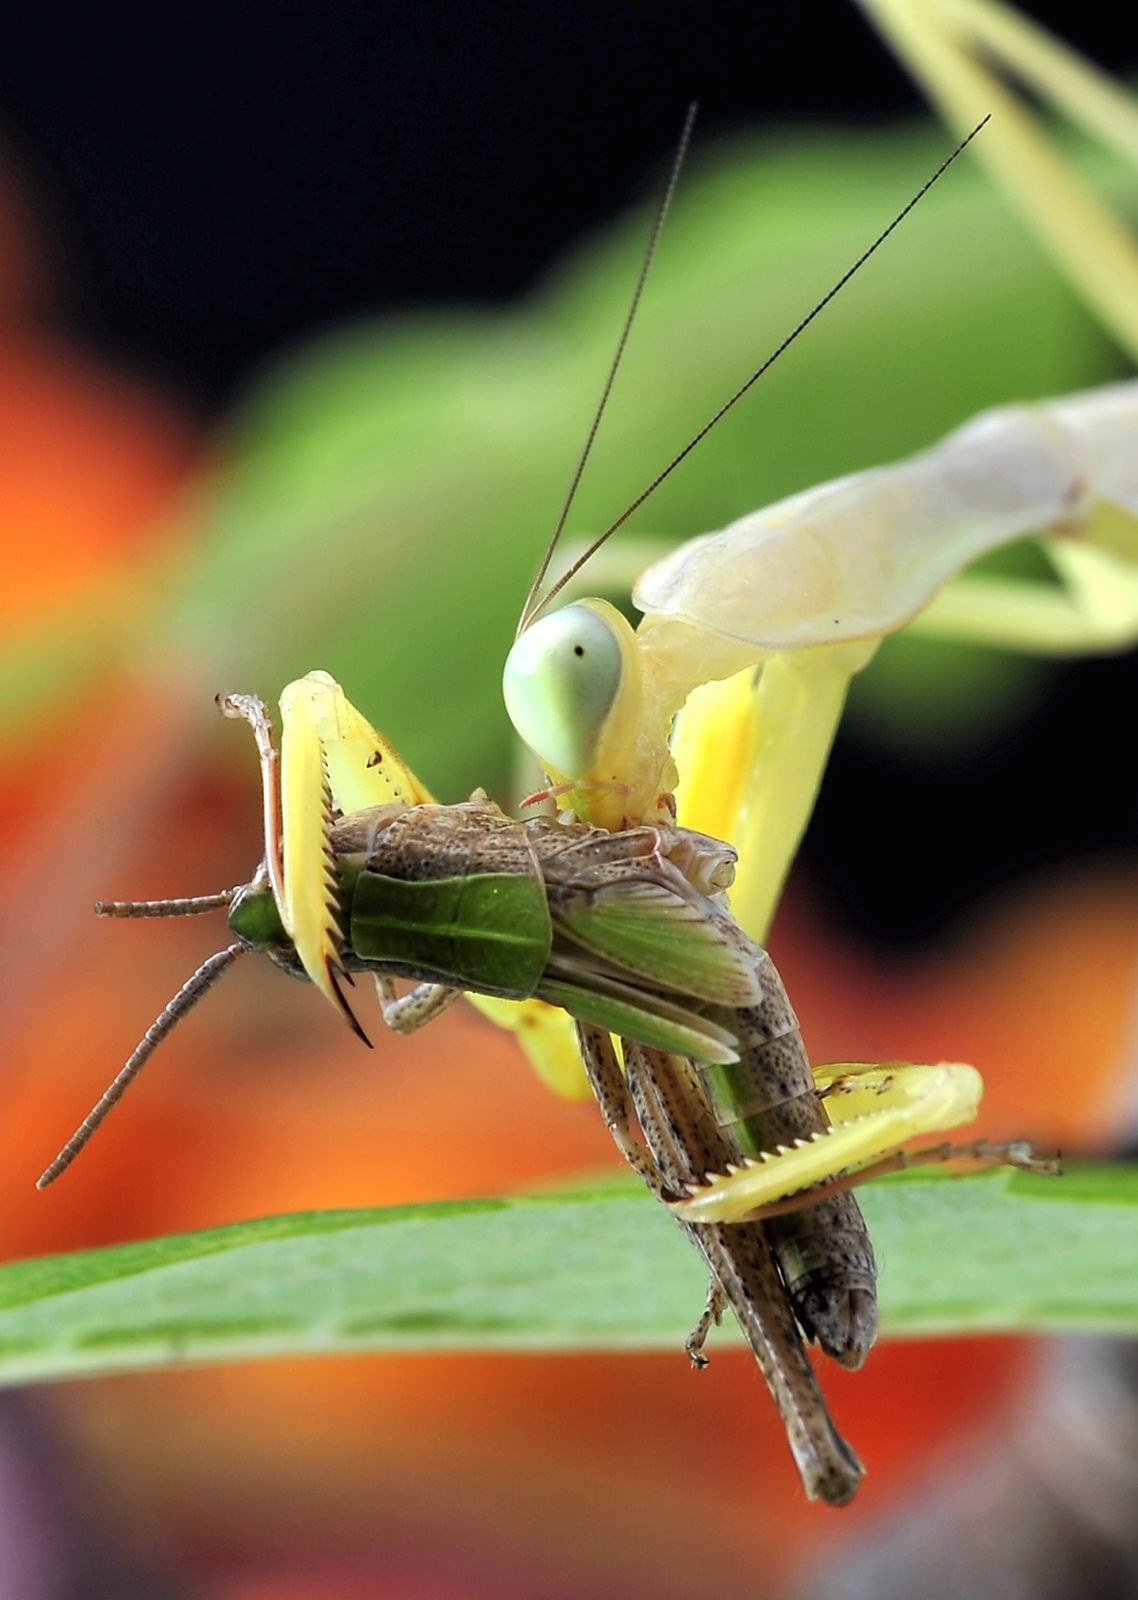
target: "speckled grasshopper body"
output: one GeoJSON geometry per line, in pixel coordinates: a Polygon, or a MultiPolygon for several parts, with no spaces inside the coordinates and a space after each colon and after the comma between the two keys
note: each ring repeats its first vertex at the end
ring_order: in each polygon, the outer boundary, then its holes
{"type": "MultiPolygon", "coordinates": [[[[316,674],[285,691],[286,706],[320,704],[347,736],[331,753],[339,782],[353,783],[344,759],[373,793],[401,796],[341,812],[322,776],[323,904],[336,948],[328,972],[336,1002],[362,1033],[342,996],[344,979],[372,974],[385,1021],[401,1033],[418,1029],[463,993],[556,1005],[575,1017],[583,1059],[605,1117],[627,1159],[663,1202],[683,1208],[689,1193],[764,1141],[767,1149],[825,1125],[793,1016],[769,957],[740,930],[721,904],[734,872],[734,850],[706,836],[665,824],[612,831],[540,817],[519,823],[480,794],[463,804],[407,803],[422,791],[378,734],[369,729],[326,675],[316,674]],[[636,1140],[628,1122],[630,1091],[647,1148],[636,1140]],[[612,1044],[619,1037],[629,1086],[612,1044]],[[396,994],[399,979],[414,983],[409,994],[396,994]]],[[[849,1363],[849,1304],[855,1305],[859,1361],[875,1331],[873,1255],[855,1200],[842,1194],[770,1222],[681,1222],[710,1269],[709,1309],[687,1343],[697,1365],[709,1329],[728,1304],[757,1358],[785,1421],[792,1450],[810,1494],[840,1504],[856,1491],[862,1467],[830,1419],[800,1334],[803,1326],[849,1363]],[[843,1213],[846,1271],[822,1243],[836,1228],[835,1211],[843,1213]],[[845,1349],[837,1349],[829,1331],[845,1323],[845,1349]]],[[[102,1098],[39,1181],[46,1186],[68,1167],[167,1033],[243,952],[261,953],[292,976],[308,978],[305,956],[285,924],[295,900],[270,864],[281,847],[270,822],[265,859],[248,885],[196,900],[104,903],[99,912],[117,917],[179,915],[225,908],[235,941],[202,965],[163,1012],[102,1098]]],[[[253,723],[261,749],[268,817],[278,815],[277,758],[266,712],[253,697],[231,696],[222,708],[253,723]]],[[[297,773],[310,770],[295,736],[288,751],[283,787],[296,798],[297,773]]]]}
{"type": "MultiPolygon", "coordinates": [[[[403,1031],[420,1026],[461,991],[557,1004],[574,1017],[589,1079],[623,1153],[661,1200],[672,1203],[757,1148],[773,1149],[827,1129],[795,1020],[770,958],[741,931],[714,898],[732,881],[734,852],[716,841],[677,827],[649,826],[615,832],[542,818],[517,823],[481,796],[463,805],[380,806],[339,819],[328,834],[337,869],[342,969],[375,973],[386,1020],[403,1031]],[[617,1035],[647,1152],[631,1135],[613,1034],[617,1035]],[[395,976],[416,981],[412,994],[396,1000],[389,982],[395,976]]],[[[855,1492],[862,1468],[830,1420],[799,1332],[800,1326],[845,1364],[859,1365],[876,1333],[875,1271],[869,1238],[855,1199],[843,1192],[767,1223],[684,1223],[712,1274],[709,1311],[687,1344],[698,1365],[711,1323],[729,1303],[766,1376],[787,1424],[789,1440],[811,1494],[838,1503],[855,1492]]],[[[303,965],[281,929],[271,891],[257,883],[237,893],[229,923],[248,948],[264,950],[285,969],[303,976],[303,965]]]]}
{"type": "Polygon", "coordinates": [[[479,793],[462,805],[438,805],[326,674],[314,673],[285,689],[285,739],[278,757],[265,707],[251,696],[229,696],[221,708],[253,725],[261,755],[266,817],[264,857],[249,884],[197,900],[103,904],[101,914],[120,917],[178,915],[225,908],[235,941],[204,963],[160,1015],[115,1080],[39,1181],[46,1186],[67,1168],[171,1028],[244,951],[265,954],[287,973],[314,981],[365,1039],[343,990],[356,974],[373,975],[384,1021],[399,1032],[413,1032],[464,993],[572,1015],[588,1077],[620,1150],[654,1193],[671,1209],[709,1266],[708,1308],[687,1343],[697,1365],[710,1327],[730,1305],[772,1391],[808,1494],[837,1505],[853,1497],[863,1470],[829,1416],[803,1343],[803,1332],[843,1365],[859,1366],[877,1334],[874,1256],[847,1172],[887,1154],[908,1131],[950,1125],[974,1111],[980,1080],[969,1066],[829,1069],[827,1103],[853,1096],[851,1116],[831,1125],[784,989],[767,954],[739,928],[722,904],[734,873],[735,851],[705,835],[662,822],[615,830],[541,817],[518,822],[479,793]],[[920,1117],[912,1111],[913,1082],[924,1085],[920,1117]],[[744,1204],[732,1200],[739,1183],[752,1186],[744,1204]]]}

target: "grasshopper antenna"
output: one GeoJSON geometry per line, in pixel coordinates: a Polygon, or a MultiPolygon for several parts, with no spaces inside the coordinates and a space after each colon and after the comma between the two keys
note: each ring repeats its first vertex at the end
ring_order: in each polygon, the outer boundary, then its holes
{"type": "MultiPolygon", "coordinates": [[[[219,980],[230,967],[245,947],[235,943],[209,957],[182,986],[146,1032],[138,1046],[87,1116],[37,1181],[36,1189],[43,1190],[56,1180],[71,1164],[86,1145],[145,1064],[174,1027],[219,980]]],[[[177,913],[132,911],[109,914],[172,915],[177,913]]],[[[138,903],[141,904],[178,904],[178,902],[138,903]]]]}
{"type": "Polygon", "coordinates": [[[751,375],[736,390],[627,507],[588,547],[536,603],[527,603],[523,626],[528,626],[566,586],[607,541],[661,485],[828,305],[901,223],[990,120],[990,112],[956,146],[893,219],[751,375]]]}
{"type": "Polygon", "coordinates": [[[118,919],[178,917],[197,915],[228,907],[238,891],[234,888],[206,895],[151,901],[98,901],[95,906],[95,915],[101,918],[118,919]]]}
{"type": "Polygon", "coordinates": [[[537,598],[557,548],[600,426],[624,353],[662,230],[688,149],[699,103],[693,101],[689,105],[664,192],[659,203],[630,303],[599,401],[569,485],[559,517],[523,606],[515,637],[520,637],[545,602],[538,603],[537,598]]]}

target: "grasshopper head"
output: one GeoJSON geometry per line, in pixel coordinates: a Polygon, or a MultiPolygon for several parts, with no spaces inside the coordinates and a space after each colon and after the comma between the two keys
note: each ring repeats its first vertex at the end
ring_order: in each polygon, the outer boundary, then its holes
{"type": "Polygon", "coordinates": [[[255,881],[236,890],[228,909],[227,918],[230,929],[245,946],[255,951],[271,951],[276,947],[293,947],[284,928],[272,890],[267,881],[255,881]]]}

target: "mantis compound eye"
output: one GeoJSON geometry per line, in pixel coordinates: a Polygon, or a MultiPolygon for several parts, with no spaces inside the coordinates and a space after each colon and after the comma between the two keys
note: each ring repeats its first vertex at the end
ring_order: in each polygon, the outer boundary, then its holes
{"type": "Polygon", "coordinates": [[[593,599],[575,603],[535,621],[521,635],[509,653],[504,670],[503,689],[506,707],[517,731],[554,777],[573,779],[603,779],[622,740],[632,732],[639,707],[638,665],[632,629],[620,613],[607,602],[593,599]]]}

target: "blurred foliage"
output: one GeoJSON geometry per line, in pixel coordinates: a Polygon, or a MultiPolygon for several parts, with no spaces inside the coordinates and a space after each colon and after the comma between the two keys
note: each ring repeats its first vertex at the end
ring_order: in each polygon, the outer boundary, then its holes
{"type": "MultiPolygon", "coordinates": [[[[217,690],[241,686],[273,697],[283,682],[319,664],[332,672],[444,799],[506,783],[508,737],[498,672],[526,589],[569,477],[630,291],[647,226],[645,211],[586,244],[521,307],[377,321],[330,331],[266,369],[222,434],[216,468],[185,512],[174,558],[165,544],[145,607],[134,592],[127,637],[120,609],[85,602],[8,643],[8,664],[26,684],[33,661],[41,698],[64,692],[94,654],[113,654],[141,673],[172,673],[207,701],[217,690]]],[[[635,531],[672,541],[705,531],[780,495],[922,446],[985,405],[1088,387],[1120,370],[1120,358],[977,172],[960,162],[860,276],[635,519],[635,531]]],[[[944,155],[945,137],[901,123],[888,133],[789,134],[698,149],[685,176],[570,532],[591,535],[613,518],[862,250],[944,155]]],[[[853,709],[884,736],[983,736],[1018,711],[1046,666],[903,639],[856,686],[853,709]],[[937,717],[901,691],[932,674],[937,687],[937,717]]]]}

